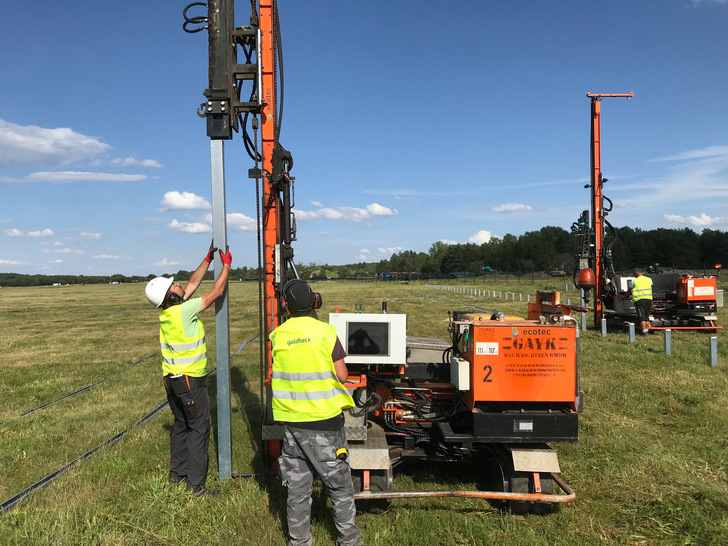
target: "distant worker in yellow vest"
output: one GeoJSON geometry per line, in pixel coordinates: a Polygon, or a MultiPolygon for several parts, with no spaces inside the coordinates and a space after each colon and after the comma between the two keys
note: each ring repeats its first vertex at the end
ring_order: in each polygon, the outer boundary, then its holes
{"type": "Polygon", "coordinates": [[[320,321],[315,318],[315,310],[321,306],[321,296],[313,291],[305,281],[295,278],[284,285],[281,304],[290,317],[270,334],[272,346],[272,408],[274,420],[284,423],[284,436],[281,454],[278,463],[283,485],[287,490],[287,517],[289,545],[294,546],[312,545],[310,526],[313,484],[316,474],[320,477],[331,500],[338,542],[342,546],[361,546],[361,532],[355,522],[354,491],[348,459],[348,446],[343,429],[344,417],[342,411],[355,405],[343,384],[349,376],[345,362],[346,352],[338,339],[335,326],[320,321]]]}
{"type": "Polygon", "coordinates": [[[635,307],[642,331],[642,335],[648,335],[650,327],[650,316],[653,298],[652,291],[652,280],[648,277],[644,276],[640,268],[634,268],[635,279],[631,283],[631,296],[635,307]]]}
{"type": "Polygon", "coordinates": [[[219,491],[205,488],[208,465],[208,451],[210,431],[210,416],[206,372],[207,359],[204,327],[197,315],[211,306],[225,291],[232,259],[231,253],[219,251],[222,262],[222,269],[211,290],[198,298],[190,299],[202,281],[217,250],[211,246],[207,255],[191,276],[184,289],[170,277],[156,277],[146,285],[145,296],[155,307],[160,308],[159,316],[163,379],[169,405],[175,419],[170,435],[170,467],[168,479],[171,484],[184,484],[196,496],[215,496],[219,491]]]}

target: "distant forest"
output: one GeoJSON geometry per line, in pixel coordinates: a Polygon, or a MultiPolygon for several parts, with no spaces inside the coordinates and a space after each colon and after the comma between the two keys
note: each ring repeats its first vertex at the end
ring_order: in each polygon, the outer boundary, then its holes
{"type": "MultiPolygon", "coordinates": [[[[391,273],[410,273],[425,278],[504,273],[519,275],[564,271],[570,276],[573,271],[578,243],[577,236],[559,227],[547,226],[537,231],[527,232],[519,236],[508,234],[501,238],[493,238],[485,244],[448,244],[441,242],[434,243],[427,252],[403,251],[377,263],[363,263],[344,265],[315,264],[297,265],[302,278],[363,279],[391,273]]],[[[688,228],[644,230],[624,227],[616,228],[612,252],[616,271],[628,271],[637,266],[646,267],[657,263],[667,270],[713,270],[716,264],[728,264],[728,232],[706,229],[699,234],[688,228]]],[[[59,284],[87,284],[145,282],[156,275],[128,276],[117,274],[109,276],[27,275],[12,273],[0,273],[0,286],[31,286],[59,284]]],[[[230,280],[253,281],[258,279],[258,268],[233,268],[230,273],[230,280]]],[[[180,270],[169,274],[180,280],[188,280],[192,271],[180,270]]],[[[213,278],[211,271],[206,278],[213,278]]]]}

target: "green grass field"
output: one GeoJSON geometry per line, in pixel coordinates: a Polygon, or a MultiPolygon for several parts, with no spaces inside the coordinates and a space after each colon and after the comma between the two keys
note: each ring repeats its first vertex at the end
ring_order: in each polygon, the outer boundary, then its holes
{"type": "MultiPolygon", "coordinates": [[[[171,414],[167,408],[141,425],[134,424],[165,401],[159,357],[144,359],[158,351],[157,313],[144,298],[142,284],[0,289],[0,312],[3,328],[0,344],[5,360],[0,388],[0,503],[124,430],[129,431],[122,439],[77,464],[47,486],[33,492],[0,517],[0,544],[56,545],[225,544],[284,545],[285,496],[276,480],[263,477],[218,481],[216,463],[215,379],[212,375],[213,429],[209,485],[223,489],[219,497],[199,499],[166,483],[171,414]],[[95,383],[95,387],[26,415],[21,414],[95,383]]],[[[519,516],[502,513],[481,499],[418,499],[393,501],[382,514],[365,513],[356,518],[368,545],[606,544],[728,544],[728,349],[719,330],[719,366],[709,367],[709,334],[693,332],[673,332],[673,355],[665,355],[661,333],[630,342],[627,333],[612,333],[604,340],[599,331],[589,330],[581,336],[581,375],[586,405],[580,420],[580,440],[577,444],[556,445],[564,479],[576,490],[576,501],[547,516],[519,516]]],[[[448,310],[465,310],[471,304],[493,311],[526,316],[526,295],[538,290],[564,290],[564,280],[483,284],[481,280],[457,286],[523,293],[523,302],[436,290],[421,283],[317,282],[313,287],[324,295],[323,320],[336,305],[346,312],[361,304],[364,312],[378,312],[387,300],[389,313],[408,313],[408,335],[447,338],[448,310]]],[[[247,344],[231,362],[233,472],[260,472],[263,458],[260,451],[259,344],[257,339],[247,344]]],[[[395,490],[476,488],[478,468],[414,465],[396,469],[395,490]]],[[[230,283],[230,354],[258,334],[257,284],[230,283]]],[[[325,495],[316,490],[313,513],[315,545],[334,544],[335,534],[325,495]]],[[[209,367],[214,367],[214,311],[202,314],[208,334],[209,367]]],[[[721,308],[718,322],[728,327],[728,312],[721,308]]],[[[561,294],[578,304],[576,292],[561,294]]]]}

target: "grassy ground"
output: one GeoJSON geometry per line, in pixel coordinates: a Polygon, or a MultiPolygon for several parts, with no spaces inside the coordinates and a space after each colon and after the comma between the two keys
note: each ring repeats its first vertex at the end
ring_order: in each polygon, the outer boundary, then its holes
{"type": "MultiPolygon", "coordinates": [[[[158,351],[156,314],[143,297],[143,284],[0,289],[1,349],[5,359],[0,389],[0,503],[120,432],[129,429],[127,436],[78,464],[49,485],[34,492],[0,518],[0,544],[284,544],[284,503],[280,484],[262,477],[217,482],[214,430],[209,484],[223,489],[219,498],[199,499],[166,484],[170,414],[168,408],[141,426],[132,425],[164,401],[159,357],[141,360],[158,351]],[[95,387],[25,416],[19,414],[95,383],[95,387]]],[[[672,356],[665,355],[662,335],[639,338],[631,345],[626,333],[612,333],[605,339],[591,329],[582,335],[582,383],[586,396],[579,443],[557,446],[563,475],[577,492],[577,501],[548,516],[505,515],[483,501],[466,499],[397,500],[382,514],[363,514],[357,518],[367,544],[437,545],[525,544],[727,544],[728,536],[728,350],[719,331],[719,367],[709,367],[709,334],[674,332],[672,356]]],[[[534,283],[514,280],[507,284],[457,284],[464,288],[522,293],[524,300],[482,297],[427,288],[424,284],[320,282],[313,287],[324,295],[323,319],[336,306],[348,312],[361,303],[364,312],[378,312],[386,299],[389,313],[408,313],[408,335],[447,338],[447,311],[468,309],[468,305],[525,316],[526,296],[538,289],[565,289],[562,279],[534,283]]],[[[231,362],[233,471],[248,472],[261,470],[258,342],[249,342],[231,362]]],[[[397,469],[395,489],[473,488],[478,480],[478,468],[416,465],[397,469]]],[[[230,284],[231,354],[258,333],[257,286],[249,283],[230,284]]],[[[325,496],[318,491],[314,504],[314,536],[317,544],[333,544],[335,535],[325,496]]],[[[210,334],[210,367],[214,366],[214,313],[207,311],[205,325],[210,334]]],[[[728,326],[728,313],[721,309],[718,322],[728,326]]],[[[575,291],[561,296],[577,304],[575,291]]],[[[212,376],[211,397],[217,394],[212,376]]]]}

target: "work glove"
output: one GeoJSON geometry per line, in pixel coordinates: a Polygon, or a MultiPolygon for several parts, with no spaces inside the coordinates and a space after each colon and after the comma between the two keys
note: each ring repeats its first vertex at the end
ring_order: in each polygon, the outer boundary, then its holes
{"type": "Polygon", "coordinates": [[[222,249],[219,251],[221,260],[222,260],[223,264],[228,264],[226,265],[231,266],[232,260],[232,256],[228,246],[227,253],[223,253],[222,249]]]}
{"type": "Polygon", "coordinates": [[[211,244],[207,255],[204,259],[208,264],[212,262],[214,258],[215,253],[218,249],[211,244]]]}

